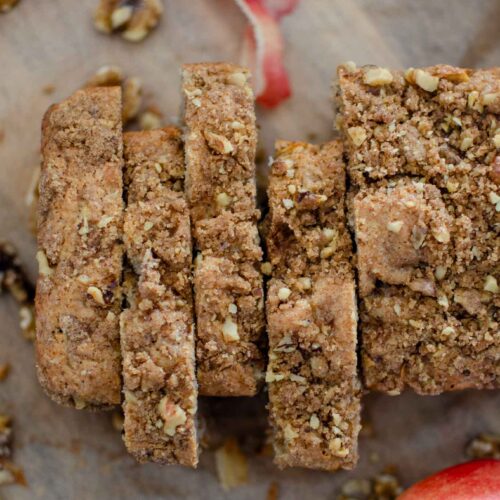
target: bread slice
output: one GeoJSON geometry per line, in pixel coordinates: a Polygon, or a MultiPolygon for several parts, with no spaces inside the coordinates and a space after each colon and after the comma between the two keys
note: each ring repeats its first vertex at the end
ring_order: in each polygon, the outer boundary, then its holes
{"type": "Polygon", "coordinates": [[[278,141],[268,189],[270,211],[265,221],[266,243],[272,271],[266,304],[269,336],[269,362],[266,376],[269,392],[269,404],[276,463],[281,467],[296,466],[329,470],[353,468],[357,461],[357,439],[360,428],[360,404],[361,388],[357,372],[357,314],[354,277],[351,265],[352,247],[344,213],[345,191],[345,171],[341,143],[336,141],[320,146],[296,142],[278,141]]]}
{"type": "Polygon", "coordinates": [[[128,307],[121,313],[121,346],[123,359],[124,407],[124,438],[128,451],[141,462],[151,461],[160,463],[179,464],[195,467],[198,461],[198,451],[196,431],[197,391],[195,363],[194,325],[191,284],[191,266],[192,260],[189,212],[184,196],[184,161],[180,131],[172,127],[167,129],[139,132],[129,132],[124,135],[126,213],[124,227],[124,239],[128,263],[125,284],[128,307]]]}
{"type": "Polygon", "coordinates": [[[261,347],[264,324],[264,303],[260,265],[262,256],[257,228],[259,213],[256,207],[255,166],[256,132],[253,95],[248,82],[249,76],[247,69],[224,63],[206,63],[184,65],[182,87],[185,98],[186,149],[186,191],[190,206],[194,240],[197,252],[194,276],[197,329],[197,373],[201,394],[212,396],[250,396],[256,394],[262,384],[264,363],[261,347]]]}
{"type": "Polygon", "coordinates": [[[498,256],[499,252],[498,225],[500,218],[500,131],[498,127],[500,108],[500,68],[472,70],[443,65],[398,72],[372,66],[358,68],[350,64],[339,67],[337,99],[339,124],[344,134],[350,180],[350,215],[357,240],[363,373],[365,386],[397,396],[408,386],[420,394],[438,394],[450,390],[500,388],[498,309],[500,305],[498,256]]]}
{"type": "Polygon", "coordinates": [[[38,259],[40,266],[36,295],[36,344],[38,376],[41,384],[52,399],[60,403],[81,408],[104,408],[119,404],[121,396],[120,385],[119,317],[121,302],[121,279],[123,246],[121,242],[123,212],[122,189],[122,151],[121,90],[117,87],[81,89],[66,100],[50,108],[43,119],[42,130],[42,161],[38,215],[38,259]]]}

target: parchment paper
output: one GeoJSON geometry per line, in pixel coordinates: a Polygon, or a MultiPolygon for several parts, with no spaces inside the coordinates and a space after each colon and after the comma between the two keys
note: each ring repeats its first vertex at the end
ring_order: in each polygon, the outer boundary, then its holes
{"type": "MultiPolygon", "coordinates": [[[[7,499],[109,499],[210,498],[265,499],[271,482],[278,483],[280,499],[335,499],[339,486],[349,478],[366,477],[390,464],[396,465],[402,482],[407,485],[429,473],[465,459],[463,449],[468,440],[480,431],[500,432],[500,392],[464,392],[435,397],[418,397],[410,392],[395,398],[373,394],[364,399],[364,420],[372,423],[373,435],[361,438],[359,467],[354,471],[331,474],[304,470],[277,471],[270,458],[251,453],[259,444],[266,428],[265,395],[256,399],[204,400],[200,403],[216,441],[230,435],[239,437],[250,461],[250,483],[225,494],[216,478],[213,451],[204,451],[198,471],[138,464],[126,454],[119,433],[112,426],[110,413],[89,413],[62,408],[51,402],[42,392],[36,380],[33,363],[33,346],[22,338],[18,327],[17,308],[12,300],[1,297],[0,302],[0,362],[9,361],[13,368],[8,380],[0,384],[0,412],[12,414],[15,422],[14,461],[24,469],[28,486],[4,487],[0,494],[7,499]]],[[[118,64],[127,74],[141,77],[151,99],[167,117],[176,118],[180,104],[179,71],[180,63],[207,60],[239,60],[240,43],[245,21],[231,0],[165,0],[165,14],[158,29],[142,44],[130,44],[119,38],[97,34],[92,26],[91,12],[97,0],[23,0],[9,15],[0,15],[0,127],[6,134],[0,145],[0,237],[12,241],[18,248],[32,280],[36,279],[35,242],[29,230],[25,193],[38,158],[40,118],[48,105],[69,95],[103,64],[118,64]],[[53,95],[43,94],[42,87],[49,84],[56,86],[53,95]]],[[[287,40],[286,59],[293,87],[293,98],[274,111],[259,111],[260,137],[265,158],[271,154],[275,138],[326,140],[331,136],[333,117],[330,102],[330,84],[336,65],[346,60],[399,67],[445,63],[476,67],[500,64],[500,3],[496,0],[303,0],[294,14],[284,19],[283,30],[287,40]]]]}

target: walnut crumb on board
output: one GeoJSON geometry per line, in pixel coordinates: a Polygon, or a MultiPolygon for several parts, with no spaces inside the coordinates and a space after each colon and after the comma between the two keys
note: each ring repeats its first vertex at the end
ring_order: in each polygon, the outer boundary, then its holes
{"type": "Polygon", "coordinates": [[[368,478],[362,478],[352,479],[345,482],[340,489],[340,494],[337,495],[337,500],[396,500],[403,491],[403,489],[397,477],[391,467],[388,468],[375,476],[368,478]]]}
{"type": "Polygon", "coordinates": [[[241,450],[235,438],[229,438],[221,447],[216,450],[215,454],[217,474],[222,488],[226,491],[244,484],[248,483],[248,465],[247,458],[241,450]]]}
{"type": "Polygon", "coordinates": [[[163,6],[161,0],[100,0],[99,4],[94,13],[94,25],[97,30],[103,33],[110,34],[114,32],[119,32],[124,39],[131,42],[139,42],[146,38],[157,25],[163,13],[163,6]]]}
{"type": "Polygon", "coordinates": [[[42,87],[42,93],[45,95],[49,95],[53,94],[56,89],[55,85],[53,84],[47,84],[42,87]]]}
{"type": "Polygon", "coordinates": [[[10,12],[13,8],[18,2],[20,0],[0,0],[0,13],[5,13],[10,12]]]}
{"type": "Polygon", "coordinates": [[[123,431],[124,423],[124,418],[123,413],[124,412],[116,410],[112,412],[111,417],[112,428],[121,433],[123,431]]]}
{"type": "Polygon", "coordinates": [[[103,65],[85,82],[84,87],[97,87],[120,86],[122,90],[122,99],[123,103],[122,112],[122,119],[126,130],[153,130],[160,129],[164,123],[164,119],[163,114],[154,103],[145,103],[142,79],[135,76],[129,76],[125,74],[121,67],[114,65],[103,65]]]}
{"type": "Polygon", "coordinates": [[[0,382],[4,381],[8,376],[10,372],[10,364],[8,363],[4,363],[0,365],[0,382]]]}
{"type": "Polygon", "coordinates": [[[469,442],[466,448],[466,455],[472,459],[477,459],[490,458],[500,460],[500,434],[486,433],[481,433],[469,442]]]}
{"type": "Polygon", "coordinates": [[[120,67],[112,65],[105,65],[98,69],[94,75],[85,83],[84,87],[97,87],[120,86],[122,90],[122,98],[123,102],[122,113],[122,118],[125,125],[135,119],[139,113],[142,105],[142,82],[140,78],[126,76],[120,67]]]}
{"type": "Polygon", "coordinates": [[[142,130],[149,130],[158,129],[162,127],[163,123],[163,115],[155,106],[150,106],[141,113],[138,117],[139,128],[142,130]]]}
{"type": "Polygon", "coordinates": [[[270,485],[268,489],[266,499],[269,500],[278,500],[279,496],[279,484],[273,481],[270,485]]]}
{"type": "Polygon", "coordinates": [[[12,429],[12,421],[11,417],[0,413],[0,486],[17,483],[25,486],[26,483],[23,471],[11,461],[12,453],[12,438],[13,434],[12,429]]]}
{"type": "Polygon", "coordinates": [[[33,302],[34,298],[34,288],[27,276],[22,266],[16,250],[12,244],[4,241],[0,241],[0,292],[5,291],[9,293],[15,299],[19,306],[19,323],[24,337],[28,340],[34,340],[35,332],[35,326],[34,306],[33,302]]]}

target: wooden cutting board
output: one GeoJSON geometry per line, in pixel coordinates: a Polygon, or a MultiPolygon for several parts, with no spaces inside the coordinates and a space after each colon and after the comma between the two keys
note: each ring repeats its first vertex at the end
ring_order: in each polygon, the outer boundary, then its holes
{"type": "MultiPolygon", "coordinates": [[[[23,468],[29,485],[2,488],[0,498],[21,500],[35,498],[56,499],[265,498],[271,482],[279,484],[279,499],[334,499],[340,485],[350,478],[368,477],[393,463],[405,485],[437,469],[464,460],[464,445],[479,431],[500,432],[500,392],[466,392],[426,398],[409,393],[396,398],[372,394],[365,398],[364,419],[374,429],[360,441],[361,462],[355,471],[332,474],[298,470],[280,472],[273,466],[270,458],[253,454],[265,431],[265,398],[201,401],[214,443],[228,436],[238,436],[249,455],[249,484],[224,494],[216,478],[213,451],[204,451],[198,471],[136,464],[125,452],[119,433],[112,426],[110,413],[85,413],[59,407],[46,398],[36,382],[33,363],[33,346],[21,337],[15,303],[6,297],[0,300],[0,362],[10,361],[13,373],[0,387],[0,411],[13,415],[15,423],[15,462],[23,468]]],[[[41,116],[50,104],[67,96],[105,63],[120,65],[127,74],[142,78],[148,101],[155,104],[170,121],[176,121],[180,104],[179,73],[180,63],[210,60],[238,61],[245,21],[231,0],[165,0],[165,14],[158,29],[142,43],[134,44],[96,33],[90,17],[97,0],[23,0],[10,14],[0,16],[0,129],[5,133],[0,145],[0,236],[15,243],[33,281],[36,276],[35,241],[28,228],[29,211],[24,198],[39,156],[39,131],[41,116]],[[55,87],[50,96],[43,90],[48,84],[55,87]]],[[[286,60],[293,88],[293,97],[274,111],[259,110],[260,138],[263,157],[271,155],[275,138],[325,140],[332,136],[333,110],[330,102],[331,82],[336,65],[346,60],[399,67],[445,63],[475,67],[500,64],[500,3],[496,0],[302,0],[296,12],[282,21],[286,42],[286,60]]]]}

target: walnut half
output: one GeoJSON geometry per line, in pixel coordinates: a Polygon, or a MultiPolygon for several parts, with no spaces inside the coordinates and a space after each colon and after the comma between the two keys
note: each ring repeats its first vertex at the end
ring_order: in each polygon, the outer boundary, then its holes
{"type": "Polygon", "coordinates": [[[110,34],[114,32],[120,32],[122,37],[127,40],[133,42],[138,42],[142,40],[156,27],[163,12],[163,6],[161,0],[101,0],[94,14],[94,25],[97,30],[104,33],[110,34]]]}

